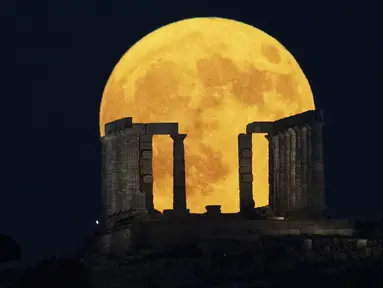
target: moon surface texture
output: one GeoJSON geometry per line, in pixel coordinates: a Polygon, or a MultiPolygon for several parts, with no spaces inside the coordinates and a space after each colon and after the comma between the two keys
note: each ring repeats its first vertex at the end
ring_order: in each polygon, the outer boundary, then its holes
{"type": "MultiPolygon", "coordinates": [[[[272,121],[316,108],[309,83],[294,57],[276,39],[256,28],[237,21],[220,18],[192,18],[166,25],[145,36],[127,51],[116,65],[105,87],[100,108],[100,135],[104,136],[104,124],[130,115],[135,123],[162,122],[179,122],[179,133],[186,133],[185,146],[185,153],[188,209],[195,213],[205,212],[205,206],[213,204],[222,205],[222,212],[235,212],[239,210],[238,158],[237,139],[238,133],[245,133],[247,124],[254,121],[272,121]]],[[[155,209],[160,210],[172,208],[173,181],[172,139],[168,135],[154,136],[153,151],[154,198],[155,209]]],[[[263,135],[253,134],[253,170],[254,180],[253,187],[256,206],[268,205],[268,158],[267,141],[263,135]]]]}

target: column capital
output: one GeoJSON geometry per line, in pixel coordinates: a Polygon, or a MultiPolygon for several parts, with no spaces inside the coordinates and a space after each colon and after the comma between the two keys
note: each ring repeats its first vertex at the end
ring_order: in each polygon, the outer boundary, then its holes
{"type": "Polygon", "coordinates": [[[174,141],[184,141],[185,137],[186,139],[187,134],[171,134],[170,136],[173,140],[174,141]]]}

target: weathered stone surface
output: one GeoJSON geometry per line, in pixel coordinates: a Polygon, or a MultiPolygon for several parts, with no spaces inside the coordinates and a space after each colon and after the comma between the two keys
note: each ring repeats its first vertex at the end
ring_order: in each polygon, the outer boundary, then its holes
{"type": "Polygon", "coordinates": [[[239,134],[238,137],[238,145],[239,149],[252,149],[252,135],[250,134],[239,134]]]}
{"type": "Polygon", "coordinates": [[[323,147],[323,122],[315,122],[310,126],[312,127],[311,132],[312,159],[311,172],[312,176],[311,181],[312,181],[311,185],[313,196],[313,204],[318,210],[322,210],[325,208],[324,193],[324,182],[323,147]]]}
{"type": "Polygon", "coordinates": [[[278,135],[279,139],[279,152],[278,150],[279,158],[279,170],[278,168],[279,174],[279,211],[277,212],[285,213],[286,211],[286,188],[285,190],[286,185],[285,178],[286,180],[285,173],[285,141],[283,133],[278,135]]]}
{"type": "Polygon", "coordinates": [[[242,191],[246,191],[250,193],[251,192],[252,194],[252,183],[245,182],[241,181],[240,184],[240,190],[242,191]]]}
{"type": "Polygon", "coordinates": [[[280,167],[279,144],[279,136],[277,135],[273,135],[272,137],[273,149],[268,152],[272,154],[273,160],[272,172],[273,176],[273,183],[274,197],[271,201],[270,206],[275,210],[273,211],[278,212],[280,209],[280,190],[279,171],[280,167]]]}
{"type": "Polygon", "coordinates": [[[250,149],[241,149],[240,152],[241,158],[252,158],[252,150],[250,149]]]}
{"type": "Polygon", "coordinates": [[[284,146],[284,162],[285,168],[284,166],[285,172],[284,174],[285,184],[284,190],[286,202],[285,203],[285,210],[287,211],[291,210],[291,170],[291,146],[290,133],[287,131],[285,131],[284,136],[284,142],[285,140],[284,146]]]}
{"type": "Polygon", "coordinates": [[[273,122],[253,122],[249,124],[248,124],[246,128],[246,132],[247,134],[256,133],[268,133],[271,131],[273,124],[273,122]]]}
{"type": "Polygon", "coordinates": [[[241,181],[244,182],[248,182],[252,183],[253,181],[253,175],[251,174],[242,174],[241,177],[242,178],[241,181]]]}
{"type": "Polygon", "coordinates": [[[128,117],[120,119],[119,119],[115,121],[108,123],[105,124],[105,134],[107,135],[112,134],[117,132],[128,128],[132,128],[132,117],[128,117]]]}
{"type": "Polygon", "coordinates": [[[171,137],[173,140],[173,185],[174,189],[173,196],[173,209],[179,211],[185,211],[187,206],[186,201],[186,190],[185,169],[184,146],[184,139],[186,138],[186,134],[172,134],[171,137]]]}
{"type": "Polygon", "coordinates": [[[151,175],[144,175],[142,178],[142,182],[145,183],[153,183],[153,176],[151,175]]]}
{"type": "Polygon", "coordinates": [[[140,160],[141,164],[141,169],[140,173],[143,174],[152,174],[152,159],[142,159],[140,160]]]}
{"type": "Polygon", "coordinates": [[[294,127],[294,131],[296,136],[295,139],[296,142],[295,147],[296,152],[295,155],[296,162],[295,163],[295,170],[296,200],[296,208],[299,209],[304,209],[305,207],[302,201],[302,190],[301,175],[302,155],[302,148],[301,133],[301,129],[298,127],[294,127]]]}
{"type": "Polygon", "coordinates": [[[242,174],[246,174],[250,173],[251,175],[252,171],[252,167],[250,166],[240,166],[239,169],[239,173],[242,174]]]}
{"type": "Polygon", "coordinates": [[[240,159],[239,162],[239,166],[242,167],[251,167],[252,165],[252,160],[247,158],[242,158],[244,159],[240,159]]]}
{"type": "Polygon", "coordinates": [[[151,150],[143,150],[141,153],[141,157],[144,159],[150,159],[151,162],[152,160],[153,155],[151,150]]]}
{"type": "Polygon", "coordinates": [[[238,150],[239,172],[239,184],[240,210],[242,211],[250,209],[254,207],[254,203],[252,189],[252,183],[253,179],[252,170],[252,134],[238,134],[238,150]]]}

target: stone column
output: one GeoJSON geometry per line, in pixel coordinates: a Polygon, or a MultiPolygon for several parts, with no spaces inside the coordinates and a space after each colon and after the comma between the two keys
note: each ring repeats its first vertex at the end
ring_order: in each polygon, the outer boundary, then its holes
{"type": "Polygon", "coordinates": [[[301,187],[301,198],[302,208],[307,212],[309,208],[309,200],[308,173],[308,165],[310,153],[309,145],[308,140],[308,128],[306,125],[301,128],[301,171],[300,175],[301,177],[300,181],[301,187]]]}
{"type": "Polygon", "coordinates": [[[129,209],[131,205],[131,195],[129,195],[129,192],[127,184],[129,164],[129,151],[128,153],[129,147],[129,138],[127,135],[127,139],[123,139],[125,140],[121,143],[121,149],[119,159],[120,157],[120,168],[121,178],[120,189],[120,193],[122,197],[122,210],[124,211],[129,209]]]}
{"type": "Polygon", "coordinates": [[[102,211],[103,216],[102,223],[107,223],[107,219],[110,213],[109,206],[110,208],[110,195],[108,187],[108,167],[109,163],[108,146],[109,145],[108,141],[105,141],[105,137],[104,136],[101,140],[102,155],[101,156],[101,170],[102,192],[102,207],[103,207],[102,211]]]}
{"type": "Polygon", "coordinates": [[[184,146],[184,140],[187,135],[185,134],[176,134],[170,136],[173,140],[173,162],[174,160],[173,169],[173,184],[174,188],[173,197],[173,209],[176,211],[185,212],[187,208],[186,201],[186,190],[185,169],[184,146]]]}
{"type": "Polygon", "coordinates": [[[285,155],[285,163],[284,161],[285,167],[285,195],[286,211],[290,211],[291,209],[291,144],[290,135],[288,131],[285,131],[284,134],[285,145],[285,149],[284,153],[285,155]]]}
{"type": "Polygon", "coordinates": [[[115,136],[114,135],[108,137],[107,159],[108,159],[107,170],[107,177],[108,181],[107,186],[107,192],[109,197],[108,206],[108,215],[111,215],[117,212],[116,205],[117,179],[117,165],[116,144],[117,140],[115,136]]]}
{"type": "Polygon", "coordinates": [[[284,214],[286,210],[286,200],[285,179],[285,143],[284,134],[280,133],[278,134],[279,140],[279,191],[279,195],[280,199],[279,201],[280,205],[279,209],[280,213],[284,214]]]}
{"type": "Polygon", "coordinates": [[[292,210],[296,210],[297,208],[297,195],[296,174],[296,156],[297,152],[296,147],[296,135],[295,131],[291,128],[288,129],[290,140],[290,186],[289,184],[290,191],[291,209],[292,210]]]}
{"type": "Polygon", "coordinates": [[[268,174],[269,194],[269,205],[274,211],[275,207],[275,197],[274,178],[274,157],[273,137],[269,134],[265,135],[265,137],[268,141],[268,174]]]}
{"type": "Polygon", "coordinates": [[[140,152],[140,183],[139,198],[141,198],[139,202],[144,202],[144,207],[149,213],[154,212],[153,191],[153,176],[152,159],[153,155],[152,148],[152,141],[153,135],[143,134],[139,138],[140,152]]]}
{"type": "Polygon", "coordinates": [[[239,170],[239,185],[240,207],[240,211],[243,212],[251,210],[255,206],[253,196],[252,181],[253,183],[252,166],[252,134],[238,134],[238,148],[239,170]]]}
{"type": "Polygon", "coordinates": [[[280,165],[279,144],[279,136],[277,135],[272,137],[273,145],[273,150],[272,152],[274,164],[273,162],[273,179],[274,185],[273,183],[274,195],[274,207],[273,207],[275,214],[276,212],[277,216],[280,210],[280,188],[279,173],[280,165]]]}
{"type": "Polygon", "coordinates": [[[312,209],[314,202],[312,190],[312,142],[311,138],[312,139],[311,135],[312,135],[311,127],[310,125],[306,125],[307,131],[306,137],[307,153],[307,160],[306,181],[306,193],[307,201],[308,213],[310,214],[312,211],[312,209]]]}
{"type": "Polygon", "coordinates": [[[323,122],[315,122],[312,124],[311,135],[312,157],[311,174],[311,188],[313,196],[313,206],[320,211],[324,210],[325,206],[324,191],[324,175],[323,152],[323,122]]]}
{"type": "Polygon", "coordinates": [[[300,210],[304,207],[302,202],[301,179],[301,172],[302,152],[301,129],[298,127],[294,127],[294,129],[296,137],[295,136],[296,143],[295,145],[296,149],[295,157],[296,155],[295,170],[295,175],[296,195],[296,208],[300,210]]]}

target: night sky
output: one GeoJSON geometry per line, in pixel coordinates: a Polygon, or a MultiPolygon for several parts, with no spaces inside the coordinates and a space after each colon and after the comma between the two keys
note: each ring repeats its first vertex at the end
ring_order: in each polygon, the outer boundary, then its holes
{"type": "MultiPolygon", "coordinates": [[[[0,8],[1,50],[0,66],[1,72],[2,164],[0,202],[0,232],[13,236],[21,244],[23,261],[27,264],[50,256],[73,251],[79,241],[95,229],[95,220],[99,217],[101,205],[100,180],[99,107],[104,86],[114,66],[120,58],[136,41],[159,27],[175,21],[191,17],[212,16],[235,19],[257,27],[276,38],[294,55],[310,82],[315,98],[316,107],[324,110],[326,119],[325,138],[326,191],[327,203],[333,215],[345,217],[381,216],[380,204],[383,199],[366,179],[370,172],[365,167],[369,146],[362,143],[366,136],[353,137],[357,121],[349,112],[359,110],[352,100],[357,96],[352,86],[352,52],[346,39],[351,35],[351,1],[276,1],[243,1],[259,3],[254,6],[247,4],[233,5],[242,1],[203,1],[201,6],[194,1],[165,5],[160,1],[55,1],[42,1],[9,1],[0,8]],[[225,6],[219,2],[233,3],[225,6]]],[[[358,117],[363,117],[363,110],[358,117]]]]}

